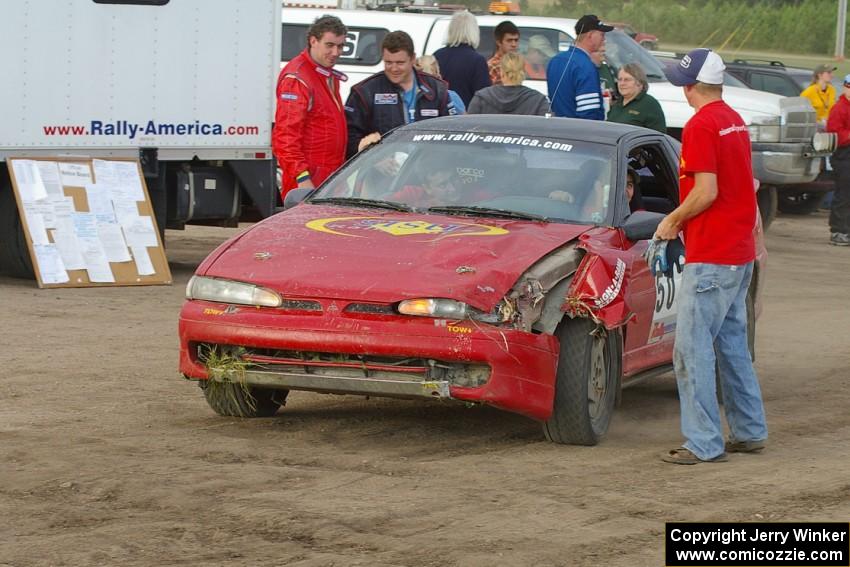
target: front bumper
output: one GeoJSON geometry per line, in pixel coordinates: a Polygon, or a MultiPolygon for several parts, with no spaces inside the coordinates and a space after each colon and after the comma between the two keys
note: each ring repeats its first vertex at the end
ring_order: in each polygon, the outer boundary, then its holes
{"type": "Polygon", "coordinates": [[[217,373],[210,377],[199,355],[199,345],[241,347],[246,365],[239,375],[241,381],[252,386],[334,393],[413,398],[433,398],[485,403],[539,420],[546,420],[551,416],[559,345],[552,335],[536,334],[469,321],[455,322],[424,317],[346,313],[345,306],[330,302],[317,312],[289,312],[278,309],[245,307],[190,300],[185,303],[180,315],[180,372],[189,379],[228,378],[217,373]],[[489,369],[489,374],[473,387],[450,372],[438,380],[429,375],[428,363],[458,368],[489,369]],[[412,359],[429,361],[420,366],[399,366],[378,362],[368,362],[370,356],[383,360],[412,359]],[[290,355],[268,355],[282,353],[324,353],[322,358],[300,363],[290,355]],[[365,362],[353,364],[352,357],[361,357],[365,362]]]}
{"type": "Polygon", "coordinates": [[[810,143],[763,143],[753,142],[752,147],[752,164],[754,177],[764,184],[781,185],[807,183],[815,179],[820,171],[822,158],[830,154],[815,152],[810,143]]]}

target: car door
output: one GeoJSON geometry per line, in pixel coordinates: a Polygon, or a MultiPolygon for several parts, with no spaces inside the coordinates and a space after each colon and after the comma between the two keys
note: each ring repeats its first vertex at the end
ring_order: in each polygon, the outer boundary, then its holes
{"type": "MultiPolygon", "coordinates": [[[[623,234],[623,247],[629,275],[629,284],[625,292],[625,299],[635,316],[627,323],[624,339],[624,361],[623,374],[626,379],[644,370],[667,364],[671,361],[676,318],[676,292],[681,281],[681,273],[674,270],[674,277],[667,277],[660,273],[653,276],[643,255],[649,244],[648,240],[629,241],[623,234]]],[[[672,141],[661,135],[653,136],[642,136],[626,146],[621,158],[618,187],[625,187],[627,168],[631,166],[639,173],[641,182],[636,190],[642,199],[642,210],[666,214],[678,205],[678,154],[672,141]]],[[[615,213],[617,226],[621,226],[631,213],[624,192],[619,197],[619,205],[615,213]]]]}

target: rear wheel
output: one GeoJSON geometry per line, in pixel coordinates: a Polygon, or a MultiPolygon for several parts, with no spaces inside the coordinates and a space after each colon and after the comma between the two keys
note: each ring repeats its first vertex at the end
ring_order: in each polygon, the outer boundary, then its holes
{"type": "Polygon", "coordinates": [[[817,192],[811,192],[789,193],[780,192],[778,196],[778,210],[783,213],[787,214],[802,215],[807,215],[817,210],[823,198],[823,193],[817,192]]]}
{"type": "Polygon", "coordinates": [[[208,405],[219,415],[250,418],[273,416],[285,402],[289,390],[262,389],[233,382],[222,382],[210,380],[199,381],[208,405]]]}
{"type": "Polygon", "coordinates": [[[613,413],[619,387],[622,364],[622,342],[619,330],[607,331],[589,319],[565,319],[560,325],[557,332],[561,347],[556,377],[555,396],[552,415],[543,425],[544,435],[552,442],[565,444],[596,445],[606,433],[613,413]]]}

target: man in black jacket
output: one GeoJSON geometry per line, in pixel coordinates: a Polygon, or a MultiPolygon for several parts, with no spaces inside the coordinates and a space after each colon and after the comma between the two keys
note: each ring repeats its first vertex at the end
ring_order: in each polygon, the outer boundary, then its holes
{"type": "Polygon", "coordinates": [[[404,31],[394,31],[386,35],[382,43],[384,71],[377,73],[353,86],[345,106],[348,129],[347,157],[351,157],[364,147],[379,140],[381,135],[403,124],[439,116],[453,115],[457,113],[448,96],[448,85],[434,76],[414,70],[415,54],[413,39],[404,31]]]}

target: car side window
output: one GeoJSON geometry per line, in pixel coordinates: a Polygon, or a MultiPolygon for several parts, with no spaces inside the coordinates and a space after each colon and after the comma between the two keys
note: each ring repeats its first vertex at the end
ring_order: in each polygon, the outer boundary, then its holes
{"type": "MultiPolygon", "coordinates": [[[[567,49],[573,42],[573,38],[561,31],[549,28],[531,27],[521,26],[518,51],[526,60],[526,74],[528,79],[537,80],[546,80],[546,69],[549,59],[559,52],[567,49]]],[[[493,35],[494,26],[480,26],[480,33],[481,37],[478,52],[488,59],[495,53],[495,41],[493,35]]]]}
{"type": "MultiPolygon", "coordinates": [[[[388,30],[383,28],[349,27],[342,53],[339,59],[339,63],[343,64],[361,66],[373,66],[381,62],[382,57],[381,44],[388,30]]],[[[307,46],[307,25],[291,24],[283,24],[282,31],[282,61],[289,61],[298,55],[307,46]]]]}
{"type": "MultiPolygon", "coordinates": [[[[636,146],[629,151],[626,169],[631,168],[639,174],[639,183],[633,188],[634,194],[629,203],[625,193],[622,198],[623,205],[618,212],[618,218],[625,219],[629,214],[638,210],[644,210],[652,212],[669,213],[678,205],[678,187],[677,172],[672,171],[670,162],[660,140],[636,146]]],[[[628,182],[628,177],[624,173],[624,184],[628,182]]]]}
{"type": "Polygon", "coordinates": [[[750,83],[754,89],[769,92],[783,96],[799,96],[800,90],[792,79],[788,76],[775,73],[768,73],[757,71],[753,71],[750,75],[750,83]]]}

